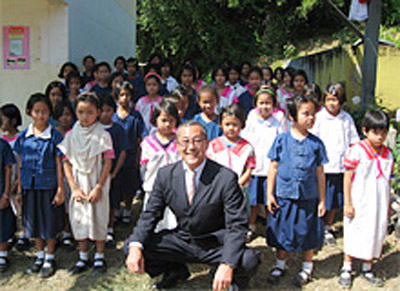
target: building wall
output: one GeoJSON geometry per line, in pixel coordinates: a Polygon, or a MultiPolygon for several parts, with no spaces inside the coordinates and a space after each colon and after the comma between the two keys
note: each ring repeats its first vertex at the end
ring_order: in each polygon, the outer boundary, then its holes
{"type": "Polygon", "coordinates": [[[116,0],[112,1],[108,0],[67,0],[69,8],[69,44],[70,60],[77,64],[82,68],[82,60],[85,55],[90,54],[94,56],[98,61],[107,61],[112,65],[113,61],[118,55],[122,55],[126,57],[135,56],[136,32],[136,0],[116,0]]]}
{"type": "MultiPolygon", "coordinates": [[[[348,105],[354,106],[351,101],[354,96],[361,96],[361,83],[362,81],[361,68],[363,56],[363,47],[359,46],[354,50],[349,46],[344,46],[307,56],[294,59],[290,61],[288,65],[298,69],[302,69],[306,71],[309,77],[310,81],[320,85],[323,91],[328,83],[345,82],[346,86],[346,94],[348,101],[348,105]]],[[[375,95],[378,101],[384,106],[391,110],[400,108],[399,86],[400,82],[400,49],[381,46],[379,49],[379,53],[377,69],[377,82],[375,91],[375,95]]]]}
{"type": "MultiPolygon", "coordinates": [[[[28,96],[34,92],[43,92],[46,86],[51,80],[55,79],[60,66],[68,57],[67,6],[63,1],[51,0],[0,0],[0,22],[1,26],[15,25],[29,26],[30,30],[30,68],[26,70],[5,70],[3,66],[3,36],[0,37],[0,54],[1,58],[0,71],[0,104],[11,102],[16,104],[24,112],[28,96]]],[[[31,121],[24,118],[24,127],[31,121]]]]}

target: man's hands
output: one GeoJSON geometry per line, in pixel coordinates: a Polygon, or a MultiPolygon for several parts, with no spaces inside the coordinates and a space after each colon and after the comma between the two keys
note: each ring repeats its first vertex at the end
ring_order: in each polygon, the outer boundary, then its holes
{"type": "Polygon", "coordinates": [[[129,253],[127,258],[126,260],[126,264],[129,270],[132,274],[143,274],[144,272],[144,260],[141,248],[138,246],[131,246],[129,249],[129,253]]]}
{"type": "Polygon", "coordinates": [[[231,284],[233,279],[233,267],[227,264],[223,263],[221,263],[218,267],[214,277],[213,284],[213,291],[223,290],[228,288],[231,284]]]}

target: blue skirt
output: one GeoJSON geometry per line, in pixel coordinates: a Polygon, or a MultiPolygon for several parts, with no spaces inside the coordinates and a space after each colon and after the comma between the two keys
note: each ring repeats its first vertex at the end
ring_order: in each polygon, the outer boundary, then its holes
{"type": "Polygon", "coordinates": [[[57,206],[51,204],[56,194],[56,190],[24,190],[22,195],[23,201],[22,212],[22,216],[25,234],[29,238],[54,239],[64,228],[64,219],[65,215],[64,204],[57,206]]]}
{"type": "Polygon", "coordinates": [[[267,203],[266,197],[267,177],[263,176],[251,176],[251,178],[249,188],[249,200],[250,206],[255,206],[259,204],[263,204],[266,205],[267,203]]]}
{"type": "Polygon", "coordinates": [[[121,169],[115,178],[111,180],[110,193],[109,191],[110,201],[110,208],[113,209],[118,209],[120,205],[120,202],[124,200],[123,181],[122,169],[121,169]]]}
{"type": "Polygon", "coordinates": [[[326,210],[329,211],[335,209],[342,209],[343,207],[344,202],[343,191],[343,181],[344,175],[341,173],[337,174],[326,174],[326,210]]]}
{"type": "Polygon", "coordinates": [[[10,206],[8,207],[0,210],[0,225],[1,229],[0,230],[0,243],[2,243],[6,242],[11,238],[14,236],[16,229],[16,219],[11,207],[10,206]]]}
{"type": "Polygon", "coordinates": [[[269,246],[284,250],[290,252],[301,252],[321,247],[324,240],[324,225],[322,219],[318,217],[318,199],[304,200],[295,200],[280,198],[276,198],[279,207],[274,214],[269,214],[266,234],[267,238],[267,242],[269,246]]]}
{"type": "Polygon", "coordinates": [[[136,191],[140,189],[141,189],[141,184],[140,171],[138,167],[134,166],[130,166],[128,167],[124,166],[119,174],[121,176],[119,184],[117,187],[118,188],[120,192],[120,196],[121,200],[125,200],[125,199],[134,197],[136,195],[136,191]]]}

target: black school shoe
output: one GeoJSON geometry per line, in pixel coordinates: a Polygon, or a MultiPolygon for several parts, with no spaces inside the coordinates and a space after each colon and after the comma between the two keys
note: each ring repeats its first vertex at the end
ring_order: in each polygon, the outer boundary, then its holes
{"type": "Polygon", "coordinates": [[[267,279],[268,282],[273,285],[277,285],[278,284],[281,277],[285,274],[285,270],[283,270],[277,267],[276,267],[271,270],[269,275],[267,279]]]}
{"type": "Polygon", "coordinates": [[[70,268],[68,272],[70,275],[74,275],[79,274],[87,270],[88,270],[89,266],[89,262],[84,260],[79,259],[75,265],[71,268],[70,268]],[[81,264],[78,264],[79,263],[81,264]]]}
{"type": "Polygon", "coordinates": [[[184,281],[190,277],[190,273],[186,266],[185,267],[185,268],[174,269],[167,271],[169,272],[164,273],[163,278],[162,280],[152,285],[151,288],[152,289],[160,290],[174,287],[180,281],[184,281]]]}
{"type": "Polygon", "coordinates": [[[381,278],[377,277],[376,277],[375,273],[371,270],[367,271],[362,271],[361,273],[364,279],[367,281],[372,285],[376,287],[382,287],[384,284],[383,280],[381,278]]]}
{"type": "Polygon", "coordinates": [[[302,269],[293,279],[293,283],[295,286],[300,288],[305,285],[309,283],[311,280],[312,279],[311,274],[302,269]]]}
{"type": "Polygon", "coordinates": [[[39,276],[42,278],[48,278],[54,275],[56,270],[55,261],[54,259],[50,260],[46,260],[43,265],[39,272],[39,276]]]}
{"type": "Polygon", "coordinates": [[[0,264],[0,273],[5,273],[7,270],[9,265],[9,261],[7,257],[0,257],[0,261],[1,259],[2,261],[0,264]]]}
{"type": "Polygon", "coordinates": [[[105,260],[101,258],[102,259],[98,258],[100,259],[95,259],[93,263],[93,276],[97,276],[98,275],[103,274],[107,271],[107,267],[106,262],[105,260]]]}
{"type": "Polygon", "coordinates": [[[28,274],[32,274],[39,273],[44,263],[44,259],[42,259],[36,258],[34,262],[31,266],[26,269],[26,273],[28,274]]]}

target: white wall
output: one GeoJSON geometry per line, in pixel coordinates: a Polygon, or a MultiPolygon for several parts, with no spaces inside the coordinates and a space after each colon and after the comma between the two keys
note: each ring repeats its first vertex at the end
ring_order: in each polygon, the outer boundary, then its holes
{"type": "Polygon", "coordinates": [[[90,54],[94,56],[97,61],[107,61],[112,65],[113,61],[118,55],[122,55],[126,57],[135,56],[136,34],[136,0],[66,0],[69,5],[69,44],[70,60],[82,68],[82,60],[85,55],[90,54]]]}
{"type": "MultiPolygon", "coordinates": [[[[38,92],[44,92],[45,88],[49,82],[57,78],[58,71],[60,66],[68,57],[68,36],[67,29],[68,25],[67,4],[60,0],[0,0],[0,21],[1,27],[11,25],[16,25],[29,26],[30,30],[30,68],[27,70],[5,70],[3,67],[3,36],[0,37],[0,55],[1,59],[0,68],[0,105],[10,102],[14,103],[24,112],[27,99],[31,93],[38,92]]],[[[25,117],[23,128],[31,121],[25,117]]]]}

